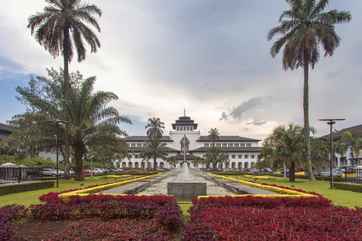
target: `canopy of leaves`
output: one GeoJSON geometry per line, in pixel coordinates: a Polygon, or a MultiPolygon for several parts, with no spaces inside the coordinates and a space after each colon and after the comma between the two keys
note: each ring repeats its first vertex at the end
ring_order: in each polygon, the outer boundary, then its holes
{"type": "Polygon", "coordinates": [[[351,14],[346,11],[341,11],[333,10],[325,11],[330,0],[287,0],[289,5],[289,9],[283,12],[279,20],[279,25],[270,30],[268,37],[269,41],[278,35],[280,36],[271,48],[271,54],[274,58],[284,46],[283,59],[283,67],[286,69],[294,69],[306,65],[311,65],[313,68],[320,58],[320,46],[321,44],[325,56],[332,56],[335,49],[340,45],[340,39],[335,30],[335,25],[341,23],[349,22],[351,19],[351,14]]]}
{"type": "Polygon", "coordinates": [[[78,61],[84,60],[86,56],[86,51],[85,42],[90,46],[92,52],[96,52],[100,45],[100,41],[92,29],[96,29],[100,33],[100,27],[95,17],[103,15],[101,11],[97,6],[84,3],[80,0],[45,0],[48,4],[43,11],[31,16],[28,21],[28,28],[30,28],[32,33],[41,45],[54,56],[58,56],[66,50],[68,57],[67,61],[70,61],[74,55],[74,50],[76,50],[78,57],[78,61]]]}

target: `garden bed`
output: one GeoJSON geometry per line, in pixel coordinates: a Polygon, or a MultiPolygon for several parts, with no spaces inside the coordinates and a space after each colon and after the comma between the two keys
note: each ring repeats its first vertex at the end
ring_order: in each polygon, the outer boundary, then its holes
{"type": "Polygon", "coordinates": [[[362,236],[362,210],[355,210],[351,209],[334,207],[328,200],[320,196],[304,198],[262,198],[248,197],[207,198],[194,200],[194,205],[191,211],[191,220],[186,228],[183,241],[252,241],[273,240],[296,241],[324,241],[328,240],[339,241],[360,241],[362,236]]]}
{"type": "Polygon", "coordinates": [[[182,227],[182,223],[180,211],[174,198],[167,196],[124,196],[92,195],[85,197],[74,197],[64,201],[55,193],[51,193],[40,198],[46,203],[40,205],[36,205],[26,208],[19,206],[11,206],[0,209],[0,241],[39,241],[43,240],[50,241],[96,240],[109,241],[127,241],[131,240],[138,241],[169,241],[176,240],[182,227]]]}

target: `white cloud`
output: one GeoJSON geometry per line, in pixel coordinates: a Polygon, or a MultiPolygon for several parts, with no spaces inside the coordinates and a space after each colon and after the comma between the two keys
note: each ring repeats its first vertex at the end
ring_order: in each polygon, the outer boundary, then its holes
{"type": "MultiPolygon", "coordinates": [[[[242,1],[221,2],[217,1],[199,1],[187,0],[183,1],[111,0],[91,0],[103,9],[104,14],[100,21],[102,28],[101,39],[102,47],[97,54],[91,55],[82,63],[72,63],[71,70],[79,70],[86,76],[97,75],[97,88],[114,91],[120,98],[117,107],[124,113],[139,117],[145,121],[148,117],[156,115],[162,118],[169,126],[186,108],[189,115],[198,122],[202,132],[206,133],[209,128],[216,127],[226,134],[237,134],[254,137],[264,137],[277,125],[292,122],[302,123],[302,76],[299,71],[291,72],[282,71],[280,58],[273,60],[269,54],[270,43],[266,42],[266,32],[275,24],[280,13],[286,5],[284,0],[273,1],[265,0],[246,4],[242,1]],[[258,96],[271,96],[272,103],[261,111],[245,113],[243,119],[235,121],[220,121],[220,112],[232,112],[232,107],[258,96]],[[264,125],[250,125],[250,121],[255,123],[265,121],[264,125]]],[[[352,59],[358,39],[354,33],[362,19],[358,17],[353,23],[341,29],[344,38],[354,39],[343,42],[335,58],[327,62],[323,60],[318,66],[318,72],[311,75],[312,125],[322,127],[316,121],[317,117],[329,114],[342,115],[351,119],[349,123],[358,122],[362,116],[358,111],[362,97],[344,94],[357,91],[342,82],[348,80],[352,85],[360,87],[360,71],[356,70],[360,58],[352,59]],[[343,100],[333,100],[333,106],[329,106],[331,98],[339,98],[339,93],[344,93],[343,100]],[[338,73],[333,73],[338,68],[338,73]]],[[[44,0],[7,0],[7,7],[0,9],[0,22],[1,36],[0,40],[1,56],[20,64],[26,72],[44,74],[47,67],[58,67],[62,65],[62,58],[54,59],[30,36],[30,32],[26,27],[28,17],[44,7],[44,0]]],[[[362,9],[361,4],[347,3],[344,8],[353,10],[356,16],[362,9]]]]}

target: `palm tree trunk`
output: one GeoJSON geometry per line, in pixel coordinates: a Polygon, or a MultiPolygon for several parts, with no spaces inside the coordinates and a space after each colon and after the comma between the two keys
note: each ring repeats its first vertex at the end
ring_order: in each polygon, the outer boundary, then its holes
{"type": "MultiPolygon", "coordinates": [[[[65,101],[65,103],[67,103],[70,86],[69,61],[70,62],[69,50],[70,46],[68,44],[70,40],[69,29],[70,28],[65,27],[64,30],[63,50],[64,64],[63,75],[64,79],[63,88],[63,93],[65,101]]],[[[65,127],[64,142],[65,147],[64,150],[64,166],[65,178],[69,178],[70,174],[69,172],[70,160],[70,130],[69,123],[67,123],[65,127]]],[[[67,111],[67,108],[64,108],[64,111],[67,111]]]]}
{"type": "Polygon", "coordinates": [[[287,166],[285,161],[283,161],[283,177],[286,178],[287,176],[287,166]]]}
{"type": "Polygon", "coordinates": [[[83,155],[82,148],[79,146],[75,146],[73,147],[74,151],[75,166],[75,170],[76,180],[80,181],[84,180],[83,173],[83,161],[82,159],[83,155]]]}
{"type": "Polygon", "coordinates": [[[309,62],[305,60],[304,63],[304,91],[303,100],[304,120],[304,133],[306,149],[306,155],[305,159],[307,162],[308,169],[308,173],[310,180],[315,180],[315,178],[313,172],[311,156],[311,151],[310,132],[309,111],[309,62]]]}
{"type": "Polygon", "coordinates": [[[290,164],[289,175],[289,181],[291,182],[295,182],[295,163],[293,160],[290,164]]]}
{"type": "Polygon", "coordinates": [[[154,160],[153,169],[156,170],[157,168],[156,169],[157,163],[157,157],[158,156],[154,155],[154,160]]]}

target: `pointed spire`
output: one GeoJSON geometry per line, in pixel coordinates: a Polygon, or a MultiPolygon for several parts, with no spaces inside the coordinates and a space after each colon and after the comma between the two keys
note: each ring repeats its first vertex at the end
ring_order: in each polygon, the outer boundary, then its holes
{"type": "Polygon", "coordinates": [[[186,108],[184,108],[184,117],[186,117],[186,108]]]}

